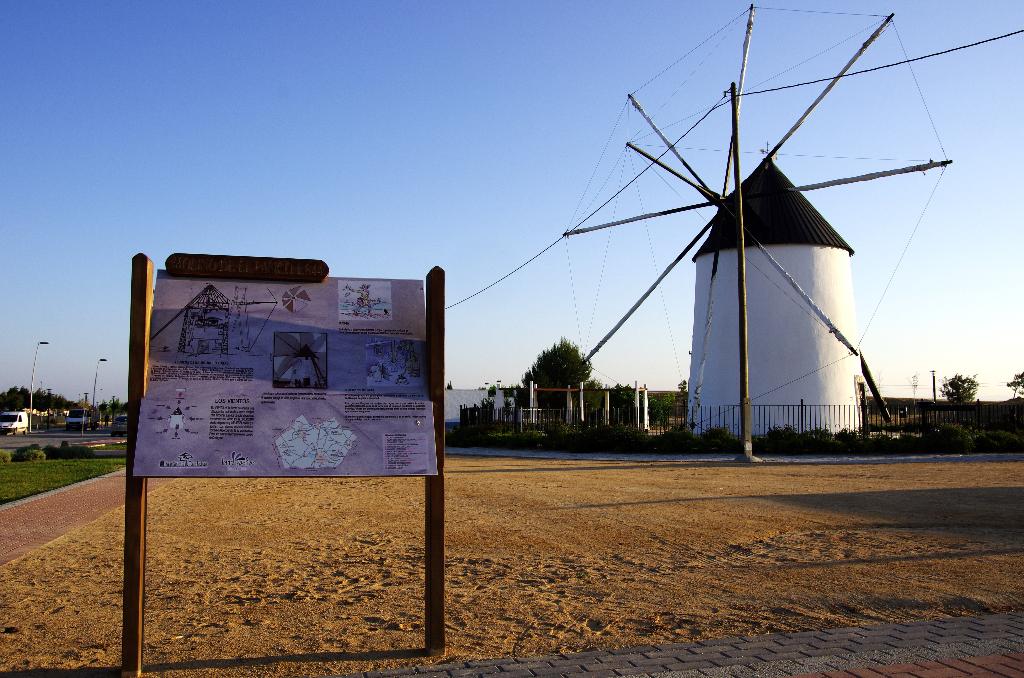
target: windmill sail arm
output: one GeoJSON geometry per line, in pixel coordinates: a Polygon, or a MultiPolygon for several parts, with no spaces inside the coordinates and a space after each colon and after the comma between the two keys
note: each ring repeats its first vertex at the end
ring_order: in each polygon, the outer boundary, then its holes
{"type": "Polygon", "coordinates": [[[879,36],[892,20],[894,15],[890,14],[863,44],[837,75],[828,83],[824,89],[783,137],[766,155],[765,161],[776,155],[779,150],[793,135],[838,82],[879,36]]]}
{"type": "Polygon", "coordinates": [[[715,203],[710,202],[703,202],[656,212],[652,212],[643,214],[590,227],[582,228],[567,231],[562,235],[567,237],[627,224],[639,221],[698,209],[715,205],[715,203]]]}
{"type": "Polygon", "coordinates": [[[891,423],[891,417],[886,402],[881,394],[862,353],[860,357],[862,375],[868,386],[873,398],[878,406],[883,419],[887,423],[891,423]]]}
{"type": "Polygon", "coordinates": [[[712,327],[715,286],[719,261],[719,251],[715,250],[714,255],[708,293],[708,301],[704,333],[696,385],[694,389],[694,405],[699,409],[702,392],[707,357],[711,344],[711,333],[712,327]]]}
{"type": "Polygon", "coordinates": [[[816,317],[820,319],[834,336],[849,350],[852,355],[859,355],[859,352],[850,341],[839,329],[835,324],[802,288],[797,282],[767,250],[762,244],[751,236],[755,244],[768,260],[812,310],[816,317]]]}
{"type": "Polygon", "coordinates": [[[662,161],[658,158],[648,153],[631,142],[627,142],[626,146],[654,164],[663,169],[692,187],[698,191],[703,196],[709,200],[715,200],[721,198],[703,185],[699,185],[678,171],[662,161]]]}
{"type": "Polygon", "coordinates": [[[791,192],[799,192],[816,190],[836,186],[867,181],[902,174],[914,172],[924,172],[939,167],[945,167],[952,163],[952,160],[943,160],[914,165],[901,168],[870,173],[811,184],[786,189],[791,192]]]}
{"type": "MultiPolygon", "coordinates": [[[[748,11],[748,19],[742,52],[742,57],[737,89],[737,95],[741,97],[744,86],[755,13],[755,6],[751,4],[748,11]]],[[[723,185],[722,196],[726,195],[728,191],[729,177],[731,170],[732,155],[731,142],[730,138],[730,148],[727,157],[727,161],[723,185]]],[[[738,114],[742,100],[741,98],[736,104],[738,114]]]]}
{"type": "Polygon", "coordinates": [[[683,250],[664,270],[649,288],[629,310],[586,356],[584,361],[589,361],[607,342],[635,312],[653,292],[664,279],[711,228],[710,221],[690,242],[683,250]]]}
{"type": "Polygon", "coordinates": [[[707,197],[715,194],[710,188],[699,176],[680,154],[675,144],[669,140],[648,115],[641,105],[631,93],[628,97],[635,108],[659,137],[666,146],[700,185],[699,186],[688,180],[684,179],[688,184],[692,186],[707,197]]]}

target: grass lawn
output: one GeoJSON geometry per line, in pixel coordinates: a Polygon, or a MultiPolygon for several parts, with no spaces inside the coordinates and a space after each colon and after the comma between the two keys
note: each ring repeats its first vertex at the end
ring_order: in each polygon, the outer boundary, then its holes
{"type": "Polygon", "coordinates": [[[51,460],[35,462],[14,462],[0,465],[0,505],[5,503],[115,471],[125,466],[125,458],[99,458],[95,459],[51,460]]]}
{"type": "Polygon", "coordinates": [[[101,445],[91,446],[90,445],[90,449],[97,451],[119,451],[126,452],[126,443],[106,443],[101,445]]]}

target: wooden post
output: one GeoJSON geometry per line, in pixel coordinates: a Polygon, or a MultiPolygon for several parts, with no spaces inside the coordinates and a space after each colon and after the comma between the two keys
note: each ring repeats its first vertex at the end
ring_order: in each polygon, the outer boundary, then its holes
{"type": "Polygon", "coordinates": [[[735,83],[731,83],[730,89],[732,105],[732,139],[735,205],[737,261],[738,311],[740,401],[741,413],[741,437],[744,454],[748,460],[753,460],[752,435],[752,413],[749,392],[748,357],[747,304],[745,266],[745,248],[742,185],[739,161],[740,157],[739,136],[739,101],[737,96],[735,83]]]}
{"type": "Polygon", "coordinates": [[[142,672],[144,625],[145,560],[147,478],[133,475],[141,404],[147,385],[150,322],[150,313],[153,301],[153,264],[144,254],[138,253],[132,260],[128,394],[128,428],[126,465],[123,608],[122,633],[122,678],[140,676],[142,672]]]}
{"type": "Polygon", "coordinates": [[[445,424],[444,416],[445,270],[435,266],[428,274],[426,280],[426,336],[428,359],[428,387],[434,415],[434,432],[437,454],[437,476],[425,476],[425,650],[427,655],[434,656],[445,652],[444,529],[444,478],[445,424]]]}

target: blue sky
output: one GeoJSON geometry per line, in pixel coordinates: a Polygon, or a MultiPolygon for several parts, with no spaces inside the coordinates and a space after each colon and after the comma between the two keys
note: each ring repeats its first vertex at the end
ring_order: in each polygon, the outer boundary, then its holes
{"type": "MultiPolygon", "coordinates": [[[[172,251],[323,258],[335,275],[422,278],[434,264],[447,269],[450,302],[470,294],[540,250],[644,167],[622,147],[628,139],[656,148],[638,116],[622,107],[633,90],[659,122],[678,135],[737,78],[744,2],[205,3],[3,2],[0,116],[0,215],[8,309],[0,320],[0,386],[28,384],[35,341],[43,340],[36,383],[70,395],[91,390],[97,357],[110,359],[100,370],[100,397],[126,396],[129,258],[141,250],[161,265],[172,251]]],[[[1023,369],[1019,283],[1024,242],[1013,200],[1020,188],[1021,36],[913,65],[951,167],[944,176],[862,344],[887,394],[910,395],[910,376],[919,373],[924,394],[930,371],[978,374],[984,397],[1007,398],[1006,381],[1023,369]]],[[[708,218],[708,210],[569,239],[509,280],[448,313],[448,374],[457,387],[517,381],[539,351],[564,336],[589,348],[613,324],[708,218]]],[[[972,41],[1024,27],[1024,6],[1017,2],[788,2],[771,7],[846,12],[842,15],[759,9],[751,49],[748,89],[828,76],[836,72],[880,19],[863,15],[896,12],[896,30],[887,30],[858,66],[873,66],[972,41]]],[[[844,80],[779,155],[779,166],[798,184],[894,167],[943,155],[909,68],[905,66],[844,80]]],[[[939,177],[933,172],[807,194],[856,251],[853,264],[861,334],[939,177]]],[[[687,261],[594,360],[598,378],[671,389],[688,371],[694,268],[687,261]]],[[[756,150],[779,139],[821,85],[745,99],[741,133],[748,169],[761,159],[756,150]]],[[[694,201],[691,189],[650,172],[587,224],[694,201]]],[[[714,184],[720,183],[728,137],[728,108],[721,108],[681,143],[686,157],[714,184]]]]}

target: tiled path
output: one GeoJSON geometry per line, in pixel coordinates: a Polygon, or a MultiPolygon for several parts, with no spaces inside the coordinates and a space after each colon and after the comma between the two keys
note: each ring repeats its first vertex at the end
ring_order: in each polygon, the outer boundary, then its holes
{"type": "MultiPolygon", "coordinates": [[[[125,479],[123,470],[52,491],[0,506],[0,565],[15,559],[31,550],[63,535],[71,528],[88,523],[109,511],[122,505],[124,501],[125,479]]],[[[164,479],[151,479],[148,484],[150,489],[164,479]]]]}
{"type": "Polygon", "coordinates": [[[714,639],[695,643],[670,644],[527,658],[509,658],[448,663],[359,674],[363,678],[403,676],[454,678],[485,676],[492,678],[524,678],[566,675],[575,678],[615,678],[622,676],[681,678],[692,676],[782,676],[805,675],[940,678],[948,676],[996,676],[1024,678],[1024,613],[943,619],[938,621],[858,627],[750,637],[714,639]]]}

